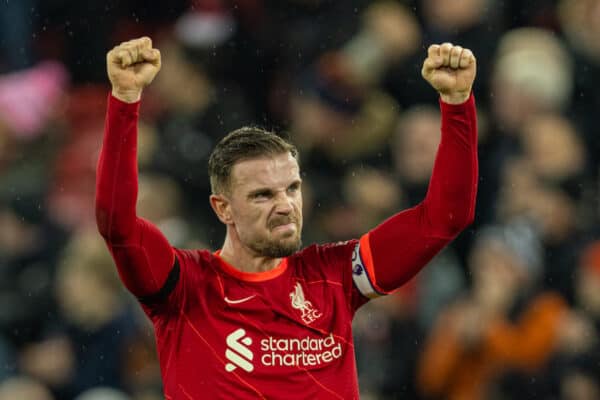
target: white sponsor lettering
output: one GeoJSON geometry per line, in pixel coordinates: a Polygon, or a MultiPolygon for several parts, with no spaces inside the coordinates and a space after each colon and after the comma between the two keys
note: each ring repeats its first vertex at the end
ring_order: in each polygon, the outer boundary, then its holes
{"type": "Polygon", "coordinates": [[[342,357],[343,352],[341,344],[331,334],[324,338],[312,338],[306,337],[301,339],[297,338],[277,338],[271,337],[261,340],[261,349],[263,353],[261,357],[261,363],[266,366],[294,366],[298,367],[315,366],[331,362],[342,357]]]}
{"type": "MultiPolygon", "coordinates": [[[[343,353],[342,344],[331,334],[322,338],[315,338],[311,337],[297,338],[268,337],[260,340],[259,361],[264,367],[305,367],[318,366],[330,363],[342,357],[343,353]]],[[[240,368],[247,372],[254,372],[254,354],[250,347],[253,342],[244,329],[240,328],[226,337],[227,348],[224,354],[229,362],[224,366],[228,373],[240,368]]]]}

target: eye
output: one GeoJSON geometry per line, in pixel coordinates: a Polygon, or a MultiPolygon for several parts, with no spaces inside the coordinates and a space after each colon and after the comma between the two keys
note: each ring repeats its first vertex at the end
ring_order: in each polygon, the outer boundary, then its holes
{"type": "Polygon", "coordinates": [[[293,193],[297,192],[300,188],[300,182],[296,182],[292,184],[287,189],[289,193],[293,193]]]}
{"type": "Polygon", "coordinates": [[[251,198],[255,200],[267,200],[271,198],[272,197],[272,193],[270,192],[271,191],[266,190],[262,191],[256,192],[251,195],[251,198]]]}

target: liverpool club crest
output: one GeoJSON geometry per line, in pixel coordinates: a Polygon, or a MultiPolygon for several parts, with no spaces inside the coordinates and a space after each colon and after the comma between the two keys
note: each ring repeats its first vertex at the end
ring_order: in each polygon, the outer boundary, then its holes
{"type": "Polygon", "coordinates": [[[300,283],[298,281],[290,295],[292,308],[300,310],[302,319],[305,324],[310,324],[323,315],[316,309],[315,309],[311,302],[305,298],[304,292],[300,283]]]}

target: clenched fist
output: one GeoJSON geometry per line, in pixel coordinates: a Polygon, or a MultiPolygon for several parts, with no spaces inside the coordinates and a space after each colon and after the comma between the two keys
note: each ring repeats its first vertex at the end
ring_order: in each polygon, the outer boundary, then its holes
{"type": "Polygon", "coordinates": [[[107,70],[109,79],[112,85],[112,93],[116,98],[129,103],[135,102],[139,100],[144,87],[150,84],[160,69],[161,65],[161,56],[159,50],[152,48],[152,41],[147,36],[129,41],[124,42],[109,51],[107,55],[107,70]]]}
{"type": "Polygon", "coordinates": [[[461,104],[469,98],[476,73],[476,59],[471,51],[460,46],[455,46],[450,43],[444,43],[441,45],[431,45],[428,50],[428,55],[423,64],[422,71],[422,75],[431,85],[435,89],[439,92],[441,97],[444,102],[452,104],[461,104]]]}

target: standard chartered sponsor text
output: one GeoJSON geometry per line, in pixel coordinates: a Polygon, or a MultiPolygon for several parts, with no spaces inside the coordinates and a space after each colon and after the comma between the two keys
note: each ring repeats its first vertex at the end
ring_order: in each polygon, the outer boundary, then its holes
{"type": "Polygon", "coordinates": [[[331,333],[330,335],[324,338],[314,338],[306,337],[301,339],[297,338],[277,338],[271,337],[260,340],[260,344],[262,353],[261,360],[262,364],[266,366],[315,366],[331,362],[342,357],[342,348],[341,343],[337,342],[331,333]]]}

